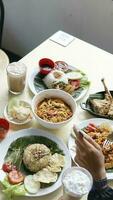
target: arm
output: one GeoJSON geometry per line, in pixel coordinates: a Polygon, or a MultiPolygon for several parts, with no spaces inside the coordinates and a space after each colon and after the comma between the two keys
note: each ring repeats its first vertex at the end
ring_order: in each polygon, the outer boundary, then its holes
{"type": "Polygon", "coordinates": [[[74,130],[76,134],[76,153],[75,160],[80,166],[85,168],[92,174],[93,180],[93,186],[88,196],[88,200],[113,200],[113,190],[108,186],[107,181],[105,168],[104,163],[104,157],[101,148],[92,138],[85,134],[83,135],[76,132],[76,129],[74,129],[74,130]]]}

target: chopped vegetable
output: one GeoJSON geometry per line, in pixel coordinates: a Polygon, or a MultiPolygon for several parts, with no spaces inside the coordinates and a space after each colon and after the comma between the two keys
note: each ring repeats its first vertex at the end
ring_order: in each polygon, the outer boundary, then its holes
{"type": "Polygon", "coordinates": [[[25,177],[24,182],[25,189],[30,193],[34,194],[38,192],[40,188],[40,183],[41,182],[37,181],[34,180],[32,175],[29,175],[25,177]]]}
{"type": "Polygon", "coordinates": [[[2,181],[1,182],[2,187],[3,185],[3,190],[2,191],[5,195],[7,200],[12,200],[14,196],[20,196],[25,195],[26,192],[23,184],[11,185],[8,180],[7,177],[2,181]]]}

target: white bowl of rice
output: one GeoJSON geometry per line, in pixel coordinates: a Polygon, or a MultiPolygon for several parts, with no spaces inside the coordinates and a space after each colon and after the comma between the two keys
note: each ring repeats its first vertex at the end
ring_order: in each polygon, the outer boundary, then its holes
{"type": "Polygon", "coordinates": [[[40,124],[45,127],[51,129],[56,129],[61,127],[65,125],[67,125],[67,123],[71,121],[75,114],[77,105],[73,97],[69,94],[61,90],[57,89],[46,89],[48,90],[44,90],[35,95],[35,96],[32,101],[32,110],[34,114],[35,117],[39,123],[40,124]]]}

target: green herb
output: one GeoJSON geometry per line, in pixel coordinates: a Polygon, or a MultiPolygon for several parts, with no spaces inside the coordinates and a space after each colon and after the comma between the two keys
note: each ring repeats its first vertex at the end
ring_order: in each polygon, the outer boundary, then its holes
{"type": "Polygon", "coordinates": [[[85,88],[89,87],[90,83],[90,81],[88,81],[87,77],[83,77],[80,81],[80,86],[81,88],[85,88]]]}
{"type": "Polygon", "coordinates": [[[43,90],[46,89],[47,89],[47,88],[42,79],[44,78],[38,73],[35,77],[34,80],[34,85],[37,92],[38,90],[38,92],[43,90]]]}

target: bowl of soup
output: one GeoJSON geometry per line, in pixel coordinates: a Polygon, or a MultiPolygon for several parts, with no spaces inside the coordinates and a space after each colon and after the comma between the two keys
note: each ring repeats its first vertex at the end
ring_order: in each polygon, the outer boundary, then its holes
{"type": "Polygon", "coordinates": [[[35,95],[35,96],[32,101],[32,110],[37,121],[43,126],[47,128],[54,129],[59,128],[65,125],[71,121],[75,114],[76,110],[76,103],[73,97],[69,94],[61,90],[57,89],[49,89],[42,91],[35,95]]]}

